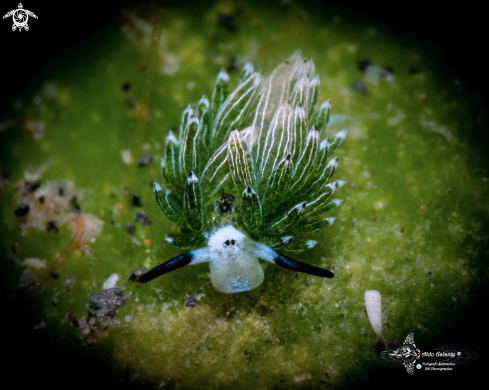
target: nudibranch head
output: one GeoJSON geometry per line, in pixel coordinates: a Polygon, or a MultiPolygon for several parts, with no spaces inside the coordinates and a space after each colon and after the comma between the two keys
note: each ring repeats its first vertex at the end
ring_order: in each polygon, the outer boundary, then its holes
{"type": "Polygon", "coordinates": [[[323,103],[314,116],[314,108],[318,100],[319,82],[312,60],[306,60],[297,52],[264,79],[249,63],[244,66],[238,86],[229,93],[229,77],[224,70],[219,73],[210,102],[205,96],[193,107],[189,106],[183,111],[178,138],[171,130],[166,138],[165,155],[161,163],[166,190],[155,182],[154,187],[155,198],[166,216],[178,226],[179,232],[166,239],[169,243],[181,247],[202,247],[170,260],[155,268],[139,279],[143,282],[182,266],[209,261],[211,280],[217,290],[229,293],[251,290],[263,282],[263,271],[257,259],[273,262],[283,267],[324,277],[332,277],[333,273],[286,257],[274,251],[280,248],[293,251],[303,251],[315,245],[315,241],[302,238],[332,224],[336,218],[326,218],[323,214],[337,207],[342,201],[330,198],[336,189],[344,185],[343,181],[330,181],[338,165],[338,159],[332,155],[347,133],[343,130],[328,138],[325,131],[329,121],[331,108],[329,100],[323,103]]]}

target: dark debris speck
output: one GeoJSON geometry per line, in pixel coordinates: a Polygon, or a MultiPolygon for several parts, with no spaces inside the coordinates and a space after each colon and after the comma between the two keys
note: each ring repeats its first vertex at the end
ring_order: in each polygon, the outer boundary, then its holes
{"type": "Polygon", "coordinates": [[[59,227],[58,229],[57,222],[54,220],[52,220],[48,222],[46,226],[46,231],[50,232],[51,233],[58,233],[59,231],[59,227]]]}
{"type": "Polygon", "coordinates": [[[431,277],[432,273],[431,271],[429,272],[428,272],[426,276],[429,277],[431,277]]]}
{"type": "Polygon", "coordinates": [[[115,316],[118,308],[124,306],[126,301],[130,296],[120,288],[116,287],[102,291],[97,291],[90,294],[86,303],[86,307],[89,312],[90,316],[94,316],[100,319],[107,316],[115,316]]]}
{"type": "Polygon", "coordinates": [[[81,208],[77,200],[77,197],[75,196],[74,195],[70,202],[71,206],[71,209],[73,213],[80,214],[81,212],[81,208]]]}
{"type": "Polygon", "coordinates": [[[14,212],[15,215],[19,217],[25,216],[29,211],[30,210],[30,206],[27,204],[23,202],[22,202],[14,212]]]}
{"type": "Polygon", "coordinates": [[[122,87],[123,91],[128,91],[130,88],[130,84],[128,82],[124,82],[126,83],[123,83],[122,87]]]}
{"type": "Polygon", "coordinates": [[[374,349],[377,354],[381,354],[386,348],[386,344],[385,340],[381,337],[379,337],[376,341],[375,346],[374,344],[374,349]]]}
{"type": "Polygon", "coordinates": [[[215,202],[215,210],[221,213],[222,214],[232,214],[234,210],[234,205],[235,199],[234,195],[226,193],[222,194],[223,195],[218,196],[215,202]]]}
{"type": "Polygon", "coordinates": [[[189,296],[186,301],[185,304],[185,306],[190,307],[196,306],[197,302],[194,296],[189,296]]]}
{"type": "Polygon", "coordinates": [[[148,272],[148,269],[146,268],[137,268],[139,269],[132,270],[130,274],[129,275],[128,280],[133,281],[137,281],[139,278],[141,276],[148,272]]]}
{"type": "Polygon", "coordinates": [[[97,339],[93,338],[90,338],[85,341],[87,346],[90,347],[92,347],[97,344],[97,339]]]}
{"type": "Polygon", "coordinates": [[[387,344],[390,349],[395,349],[399,348],[400,345],[398,340],[394,338],[390,338],[389,340],[388,338],[387,344]]]}
{"type": "Polygon", "coordinates": [[[360,61],[359,59],[357,66],[358,64],[358,69],[362,71],[365,71],[368,66],[370,65],[370,61],[367,59],[361,59],[360,61]]]}
{"type": "Polygon", "coordinates": [[[138,165],[141,166],[145,166],[149,164],[153,161],[153,157],[152,155],[148,153],[143,153],[145,154],[142,154],[139,160],[138,165]]]}
{"type": "Polygon", "coordinates": [[[1,176],[5,179],[7,179],[9,176],[9,171],[8,171],[5,169],[1,169],[1,176]]]}
{"type": "Polygon", "coordinates": [[[61,188],[58,188],[58,195],[60,196],[64,196],[65,192],[65,189],[63,187],[59,187],[61,188]]]}
{"type": "Polygon", "coordinates": [[[237,27],[236,19],[232,16],[223,14],[219,14],[218,16],[218,20],[219,26],[225,27],[226,28],[230,31],[236,31],[237,27]]]}
{"type": "Polygon", "coordinates": [[[134,236],[136,228],[134,224],[130,222],[129,222],[124,225],[124,230],[125,228],[126,232],[132,236],[134,236]]]}
{"type": "Polygon", "coordinates": [[[33,192],[39,188],[40,188],[41,184],[42,183],[38,181],[36,182],[26,182],[25,185],[25,189],[29,192],[33,192]]]}
{"type": "Polygon", "coordinates": [[[237,70],[239,66],[238,62],[238,58],[236,57],[232,57],[230,61],[230,63],[227,69],[229,73],[230,72],[233,72],[237,70]]]}
{"type": "Polygon", "coordinates": [[[367,95],[368,93],[368,91],[364,83],[360,80],[357,80],[352,83],[352,88],[356,90],[358,92],[363,95],[367,95]]]}
{"type": "Polygon", "coordinates": [[[134,220],[138,221],[139,222],[144,226],[146,226],[151,224],[151,219],[142,212],[140,211],[136,211],[133,216],[134,220]]]}
{"type": "Polygon", "coordinates": [[[79,326],[79,322],[76,316],[75,316],[73,312],[69,312],[67,316],[68,316],[68,318],[72,323],[74,326],[78,328],[79,326]]]}
{"type": "Polygon", "coordinates": [[[132,205],[138,207],[142,207],[143,205],[142,199],[141,198],[137,193],[133,193],[132,201],[132,205]]]}
{"type": "Polygon", "coordinates": [[[417,74],[421,71],[420,70],[418,67],[412,66],[409,69],[409,73],[412,74],[417,74]]]}

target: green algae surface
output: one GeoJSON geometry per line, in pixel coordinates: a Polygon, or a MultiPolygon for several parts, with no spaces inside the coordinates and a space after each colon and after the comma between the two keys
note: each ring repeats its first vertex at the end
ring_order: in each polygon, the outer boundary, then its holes
{"type": "MultiPolygon", "coordinates": [[[[101,233],[86,243],[94,252],[88,256],[78,249],[59,270],[60,280],[49,279],[25,308],[33,325],[46,324],[35,332],[44,332],[55,344],[110,367],[113,376],[125,372],[131,384],[165,388],[328,388],[358,383],[368,376],[370,358],[376,338],[364,309],[364,291],[375,289],[382,294],[383,335],[401,341],[412,331],[421,347],[440,337],[451,323],[460,318],[483,288],[487,272],[489,176],[486,159],[477,143],[477,135],[487,126],[477,99],[461,79],[442,63],[428,45],[362,21],[352,27],[339,15],[315,13],[295,7],[276,7],[246,3],[238,9],[232,2],[221,2],[194,12],[162,7],[164,18],[160,48],[145,133],[135,133],[137,117],[135,107],[140,97],[151,30],[151,16],[156,9],[142,8],[121,11],[121,19],[109,25],[97,40],[85,43],[71,56],[36,77],[43,81],[12,102],[1,118],[3,125],[17,117],[44,123],[44,135],[38,139],[27,133],[25,119],[8,126],[0,135],[2,147],[0,166],[10,174],[1,181],[1,270],[6,297],[13,302],[16,285],[25,267],[20,264],[26,258],[46,259],[49,265],[70,241],[69,222],[61,225],[57,234],[47,232],[44,225],[20,231],[15,194],[26,169],[51,161],[39,179],[43,185],[65,180],[72,181],[81,209],[104,222],[101,233]],[[163,240],[174,228],[155,203],[149,180],[160,180],[159,162],[169,127],[178,125],[183,108],[198,101],[203,93],[210,95],[217,73],[235,57],[240,67],[249,60],[266,75],[297,49],[314,60],[321,81],[320,102],[330,97],[333,116],[327,133],[332,134],[346,127],[349,133],[337,154],[340,163],[334,177],[348,182],[336,193],[344,202],[330,214],[338,218],[334,225],[311,237],[319,242],[313,249],[289,257],[333,270],[337,276],[328,280],[265,265],[265,282],[256,290],[230,295],[219,293],[210,285],[207,263],[184,268],[144,285],[127,280],[132,269],[150,268],[183,252],[163,240]],[[124,306],[118,309],[117,323],[85,334],[70,318],[75,315],[83,324],[88,294],[102,290],[105,281],[114,273],[120,277],[116,285],[130,295],[124,306]],[[141,150],[154,156],[152,163],[132,171],[123,158],[139,159],[134,150],[135,139],[141,143],[141,150]],[[372,66],[391,66],[395,71],[387,77],[378,74],[376,67],[362,73],[356,66],[360,58],[369,58],[372,66]],[[141,196],[143,206],[126,210],[123,190],[128,185],[141,196]],[[218,14],[237,14],[238,29],[217,25],[218,14]],[[77,277],[72,292],[64,291],[61,283],[67,274],[77,277]],[[140,210],[153,221],[145,226],[133,219],[133,212],[140,210]],[[366,96],[351,86],[360,79],[367,91],[366,96]],[[136,227],[133,237],[123,227],[130,221],[136,227]],[[195,297],[196,306],[185,306],[189,296],[195,297]]],[[[232,87],[237,84],[239,72],[230,71],[232,87]]]]}

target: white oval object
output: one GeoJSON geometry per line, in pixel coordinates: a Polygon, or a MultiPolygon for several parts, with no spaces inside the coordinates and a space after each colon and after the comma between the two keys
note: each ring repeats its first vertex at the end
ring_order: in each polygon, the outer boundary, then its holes
{"type": "Polygon", "coordinates": [[[118,274],[114,273],[115,274],[111,274],[108,279],[104,282],[103,286],[103,290],[106,290],[115,287],[119,279],[119,278],[118,274]]]}
{"type": "Polygon", "coordinates": [[[382,335],[382,316],[381,299],[381,295],[379,291],[375,290],[366,290],[364,297],[365,301],[365,305],[369,320],[374,330],[379,337],[382,335]]]}

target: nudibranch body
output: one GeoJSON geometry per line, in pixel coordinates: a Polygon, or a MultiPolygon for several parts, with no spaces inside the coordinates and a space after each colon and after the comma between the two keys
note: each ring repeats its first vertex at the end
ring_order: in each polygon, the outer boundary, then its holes
{"type": "Polygon", "coordinates": [[[166,239],[168,243],[181,247],[200,247],[161,264],[139,278],[142,283],[180,267],[205,262],[210,262],[210,277],[213,285],[219,292],[232,293],[250,290],[259,286],[265,278],[258,258],[292,270],[328,278],[335,276],[330,271],[297,261],[280,254],[276,250],[304,251],[317,243],[303,238],[332,224],[336,218],[321,217],[324,213],[337,207],[342,201],[330,197],[344,182],[330,180],[337,167],[338,159],[331,156],[347,134],[344,130],[329,138],[324,135],[330,116],[329,100],[321,105],[317,114],[313,116],[319,89],[319,78],[315,73],[313,61],[303,58],[296,52],[289,60],[278,66],[269,77],[263,78],[249,63],[244,66],[239,83],[235,90],[228,94],[229,77],[223,70],[219,73],[210,102],[204,95],[196,107],[189,107],[183,111],[178,140],[171,130],[166,138],[165,155],[161,163],[166,190],[154,182],[155,198],[166,216],[178,226],[178,233],[166,239]]]}

